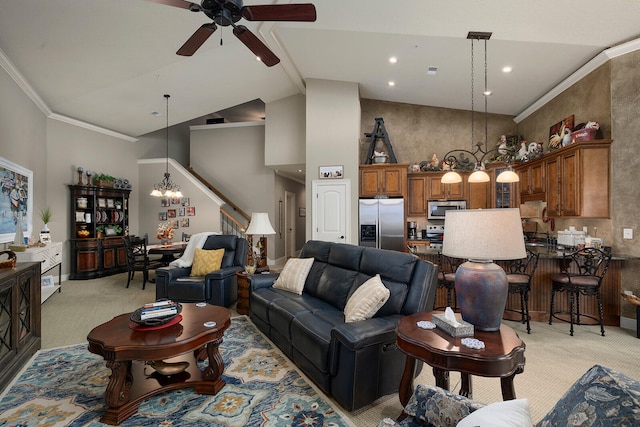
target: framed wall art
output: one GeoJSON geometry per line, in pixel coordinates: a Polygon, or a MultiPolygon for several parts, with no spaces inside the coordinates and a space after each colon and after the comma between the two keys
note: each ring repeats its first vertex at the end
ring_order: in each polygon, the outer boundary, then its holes
{"type": "Polygon", "coordinates": [[[21,223],[23,235],[30,238],[32,231],[33,201],[33,172],[4,158],[0,157],[0,186],[2,193],[2,197],[0,197],[0,243],[12,242],[14,241],[18,223],[21,223]]]}
{"type": "Polygon", "coordinates": [[[343,178],[343,165],[337,166],[319,166],[319,179],[339,179],[343,178]]]}

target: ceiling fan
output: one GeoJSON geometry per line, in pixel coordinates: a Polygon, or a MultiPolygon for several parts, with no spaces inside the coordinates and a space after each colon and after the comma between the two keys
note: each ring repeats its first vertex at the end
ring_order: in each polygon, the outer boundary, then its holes
{"type": "Polygon", "coordinates": [[[192,56],[216,30],[218,25],[225,27],[232,26],[234,35],[247,47],[268,67],[276,65],[280,60],[264,43],[245,26],[235,24],[243,18],[249,21],[283,21],[314,22],[316,18],[315,5],[308,3],[301,4],[263,5],[243,6],[243,0],[202,0],[200,4],[182,0],[146,0],[153,2],[181,8],[196,12],[202,12],[214,22],[203,24],[180,48],[176,53],[183,56],[192,56]]]}

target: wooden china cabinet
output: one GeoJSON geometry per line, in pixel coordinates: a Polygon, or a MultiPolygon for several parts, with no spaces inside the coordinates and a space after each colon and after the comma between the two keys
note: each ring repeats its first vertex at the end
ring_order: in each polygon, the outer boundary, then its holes
{"type": "Polygon", "coordinates": [[[123,272],[127,270],[126,250],[122,237],[128,235],[129,223],[129,196],[131,190],[79,185],[69,185],[70,195],[70,224],[71,266],[70,279],[88,279],[106,276],[123,272]]]}

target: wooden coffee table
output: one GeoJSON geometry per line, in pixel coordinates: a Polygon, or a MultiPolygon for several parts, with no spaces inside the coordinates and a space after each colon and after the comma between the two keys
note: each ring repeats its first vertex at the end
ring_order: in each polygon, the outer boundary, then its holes
{"type": "Polygon", "coordinates": [[[197,392],[203,394],[216,394],[225,384],[221,376],[225,367],[217,346],[222,343],[224,331],[230,326],[230,312],[227,308],[210,305],[200,306],[184,303],[181,315],[182,320],[174,325],[155,330],[137,331],[130,328],[130,317],[131,313],[120,315],[90,331],[87,337],[89,351],[103,357],[107,367],[111,369],[111,376],[105,392],[105,401],[107,408],[100,420],[104,423],[116,425],[135,413],[139,405],[144,399],[168,391],[193,386],[197,392]],[[160,360],[171,363],[185,361],[189,363],[188,368],[181,373],[169,376],[161,375],[143,362],[160,360]],[[197,357],[208,359],[209,365],[202,370],[197,365],[197,357]],[[216,322],[215,327],[205,326],[205,322],[216,322]]]}
{"type": "Polygon", "coordinates": [[[399,390],[400,401],[404,407],[409,400],[414,390],[413,381],[415,373],[416,358],[432,366],[437,386],[449,390],[449,371],[461,372],[462,381],[460,394],[472,398],[471,375],[486,377],[500,377],[503,400],[515,399],[515,390],[513,384],[514,375],[524,371],[525,359],[524,355],[525,345],[512,328],[502,324],[499,331],[491,332],[475,331],[474,338],[485,342],[485,348],[477,350],[466,347],[461,344],[462,338],[455,338],[440,329],[422,329],[417,326],[417,321],[431,321],[432,312],[423,312],[403,317],[399,322],[396,329],[398,347],[407,355],[405,367],[399,390]]]}

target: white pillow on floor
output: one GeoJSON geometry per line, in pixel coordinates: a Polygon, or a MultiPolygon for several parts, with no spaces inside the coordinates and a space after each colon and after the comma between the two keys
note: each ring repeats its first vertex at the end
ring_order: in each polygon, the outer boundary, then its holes
{"type": "Polygon", "coordinates": [[[460,421],[456,427],[533,427],[527,398],[492,403],[475,411],[460,421]]]}

